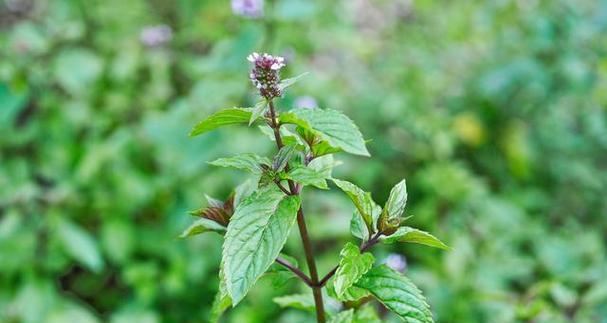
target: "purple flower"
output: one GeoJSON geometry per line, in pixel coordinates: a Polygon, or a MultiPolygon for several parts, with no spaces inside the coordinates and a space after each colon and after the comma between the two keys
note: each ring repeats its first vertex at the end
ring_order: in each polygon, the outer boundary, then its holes
{"type": "Polygon", "coordinates": [[[308,96],[302,96],[296,98],[294,103],[294,107],[297,108],[307,108],[311,109],[318,108],[318,104],[314,97],[308,96]]]}
{"type": "Polygon", "coordinates": [[[172,39],[172,30],[169,26],[165,25],[158,25],[154,26],[147,26],[143,28],[140,34],[140,40],[143,45],[150,47],[155,47],[163,45],[168,42],[172,39]]]}
{"type": "Polygon", "coordinates": [[[282,95],[282,90],[279,85],[280,79],[279,72],[286,65],[284,62],[284,58],[279,56],[273,56],[266,53],[259,55],[261,54],[255,52],[247,57],[247,61],[252,62],[254,66],[249,75],[250,78],[254,86],[258,89],[261,96],[269,100],[282,95]]]}
{"type": "Polygon", "coordinates": [[[403,272],[407,269],[407,264],[406,259],[404,256],[397,254],[393,253],[388,255],[388,256],[384,261],[385,264],[389,267],[397,271],[402,273],[403,272]]]}
{"type": "Polygon", "coordinates": [[[259,18],[263,16],[263,12],[264,0],[232,0],[231,3],[232,10],[234,14],[250,18],[259,18]]]}

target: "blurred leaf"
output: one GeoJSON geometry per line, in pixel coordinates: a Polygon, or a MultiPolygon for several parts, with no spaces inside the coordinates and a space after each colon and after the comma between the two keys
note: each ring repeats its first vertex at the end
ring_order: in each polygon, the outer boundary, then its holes
{"type": "Polygon", "coordinates": [[[314,300],[312,294],[291,294],[293,295],[288,295],[274,298],[273,301],[282,307],[290,307],[302,310],[313,312],[315,309],[315,305],[314,300]]]}
{"type": "Polygon", "coordinates": [[[308,74],[309,73],[305,72],[294,77],[281,80],[279,84],[279,88],[284,91],[284,89],[285,89],[294,84],[302,77],[308,74]]]}
{"type": "Polygon", "coordinates": [[[60,85],[73,95],[81,95],[87,92],[90,92],[92,87],[100,76],[103,69],[103,61],[94,53],[85,49],[70,49],[60,52],[56,58],[54,67],[56,77],[60,85]]]}
{"type": "Polygon", "coordinates": [[[57,223],[57,233],[58,237],[62,243],[65,250],[69,255],[89,269],[97,273],[101,271],[104,266],[104,262],[100,253],[96,242],[93,236],[80,227],[66,219],[60,219],[57,223]]]}
{"type": "Polygon", "coordinates": [[[348,309],[337,314],[332,317],[331,318],[328,322],[331,323],[349,323],[353,322],[354,313],[354,309],[348,309]]]}

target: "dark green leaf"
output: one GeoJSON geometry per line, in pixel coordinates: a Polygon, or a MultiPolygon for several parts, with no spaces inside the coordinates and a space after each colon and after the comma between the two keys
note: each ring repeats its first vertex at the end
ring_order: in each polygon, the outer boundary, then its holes
{"type": "Polygon", "coordinates": [[[370,269],[354,286],[366,289],[389,309],[398,315],[405,321],[411,323],[429,323],[433,322],[432,314],[426,301],[420,290],[405,276],[384,265],[370,269]]]}
{"type": "Polygon", "coordinates": [[[227,290],[235,305],[243,298],[251,287],[263,273],[267,270],[277,257],[284,244],[296,217],[296,213],[299,207],[299,196],[286,196],[274,186],[269,186],[253,194],[242,202],[236,209],[228,226],[223,247],[222,262],[226,276],[226,284],[227,290]]]}
{"type": "Polygon", "coordinates": [[[329,109],[315,109],[299,108],[280,115],[280,122],[285,123],[294,124],[316,134],[328,142],[330,146],[343,149],[343,151],[358,155],[369,156],[366,146],[361,133],[353,122],[349,118],[338,111],[329,109]]]}
{"type": "Polygon", "coordinates": [[[263,172],[264,170],[261,165],[266,165],[264,166],[270,167],[270,161],[265,157],[259,156],[255,154],[249,153],[245,153],[230,157],[224,158],[220,158],[216,160],[208,163],[215,166],[226,167],[230,167],[249,171],[250,172],[259,174],[263,172]]]}
{"type": "Polygon", "coordinates": [[[403,180],[394,186],[391,191],[388,199],[385,205],[382,213],[381,218],[388,221],[395,220],[399,220],[403,214],[405,206],[406,206],[407,198],[406,182],[404,178],[403,180]]]}
{"type": "Polygon", "coordinates": [[[296,145],[290,144],[282,147],[275,156],[273,160],[272,165],[273,170],[278,172],[283,170],[287,164],[293,156],[293,155],[297,153],[296,145]]]}
{"type": "Polygon", "coordinates": [[[417,243],[441,249],[448,250],[449,248],[448,246],[428,232],[413,228],[404,226],[399,228],[395,233],[389,236],[381,238],[384,243],[404,242],[417,243]]]}
{"type": "Polygon", "coordinates": [[[224,126],[238,124],[247,124],[251,118],[252,114],[252,110],[245,108],[229,108],[217,112],[205,119],[200,122],[194,127],[190,133],[190,136],[195,136],[224,126]]]}

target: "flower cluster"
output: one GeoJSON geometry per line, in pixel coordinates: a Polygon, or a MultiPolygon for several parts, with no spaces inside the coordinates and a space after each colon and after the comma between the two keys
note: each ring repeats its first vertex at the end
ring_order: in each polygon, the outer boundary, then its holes
{"type": "Polygon", "coordinates": [[[262,97],[266,98],[268,100],[282,95],[282,90],[279,85],[280,79],[279,72],[285,65],[283,57],[270,55],[265,53],[261,55],[255,52],[247,57],[248,61],[254,64],[254,66],[249,76],[252,82],[259,91],[262,97]]]}

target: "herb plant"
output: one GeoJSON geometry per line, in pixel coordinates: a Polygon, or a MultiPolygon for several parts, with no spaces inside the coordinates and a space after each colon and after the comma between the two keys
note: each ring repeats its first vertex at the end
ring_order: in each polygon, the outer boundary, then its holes
{"type": "MultiPolygon", "coordinates": [[[[187,237],[207,232],[216,232],[224,236],[219,291],[213,304],[211,321],[217,321],[224,310],[238,304],[262,275],[274,275],[278,278],[293,275],[301,280],[312,289],[313,306],[318,322],[358,322],[379,321],[373,307],[362,306],[374,297],[406,322],[433,322],[432,314],[422,293],[407,277],[385,265],[374,265],[375,260],[369,250],[378,243],[411,242],[443,249],[448,247],[429,233],[405,225],[404,209],[407,201],[406,183],[404,179],[394,186],[383,208],[374,202],[370,194],[352,183],[332,177],[332,169],[336,164],[332,154],[343,152],[363,156],[370,156],[361,133],[351,119],[336,110],[299,108],[278,113],[275,102],[299,77],[281,80],[280,71],[285,65],[283,57],[254,53],[247,58],[254,65],[249,76],[261,96],[261,101],[252,108],[228,108],[215,113],[197,124],[191,132],[191,136],[200,135],[223,126],[260,123],[260,129],[276,143],[277,153],[271,158],[248,153],[215,160],[212,165],[235,168],[251,172],[255,177],[236,187],[225,202],[207,196],[208,206],[191,213],[198,218],[181,236],[187,237]],[[330,189],[326,181],[331,181],[349,197],[355,208],[350,227],[351,234],[360,240],[359,246],[349,242],[343,247],[337,265],[324,276],[320,276],[315,263],[314,252],[307,228],[301,198],[302,188],[330,189]],[[309,275],[300,270],[295,259],[280,253],[296,221],[305,254],[309,275]],[[325,301],[329,297],[344,303],[346,310],[325,307],[325,301]]],[[[306,295],[288,295],[274,300],[281,305],[306,308],[306,295]]]]}

